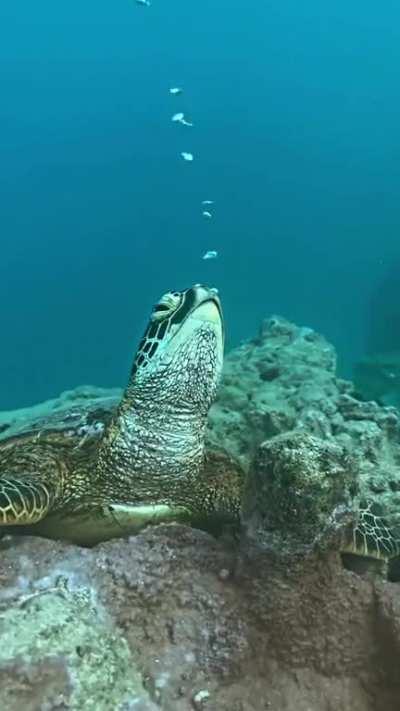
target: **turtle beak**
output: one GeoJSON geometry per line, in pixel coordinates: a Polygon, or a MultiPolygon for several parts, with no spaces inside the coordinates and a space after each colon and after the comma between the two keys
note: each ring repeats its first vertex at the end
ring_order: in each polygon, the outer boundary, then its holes
{"type": "Polygon", "coordinates": [[[210,322],[216,324],[221,324],[221,313],[219,303],[212,299],[208,299],[201,303],[196,309],[193,316],[197,320],[205,321],[210,322]]]}
{"type": "Polygon", "coordinates": [[[222,308],[217,289],[206,287],[202,285],[195,285],[193,288],[195,292],[197,304],[192,316],[197,320],[209,323],[219,332],[222,343],[224,343],[224,326],[223,321],[222,308]]]}

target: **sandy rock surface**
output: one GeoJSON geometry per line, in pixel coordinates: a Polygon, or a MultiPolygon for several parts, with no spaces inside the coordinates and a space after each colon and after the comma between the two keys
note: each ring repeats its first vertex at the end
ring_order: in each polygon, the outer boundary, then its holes
{"type": "Polygon", "coordinates": [[[199,531],[171,524],[149,530],[133,539],[106,543],[88,551],[34,538],[8,538],[1,543],[0,656],[0,708],[15,711],[22,709],[142,709],[236,711],[299,711],[397,711],[400,692],[397,662],[400,651],[400,614],[397,584],[369,582],[343,569],[338,555],[282,560],[242,546],[240,551],[199,531]]]}

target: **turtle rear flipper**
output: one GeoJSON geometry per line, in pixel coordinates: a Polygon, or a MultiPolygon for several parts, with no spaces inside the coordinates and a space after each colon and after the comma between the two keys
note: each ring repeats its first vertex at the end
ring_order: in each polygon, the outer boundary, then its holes
{"type": "Polygon", "coordinates": [[[5,526],[24,525],[36,523],[45,517],[49,511],[56,496],[56,488],[48,484],[38,480],[32,479],[32,475],[20,476],[5,476],[0,478],[0,526],[5,526]]]}
{"type": "Polygon", "coordinates": [[[388,561],[400,555],[400,541],[396,536],[393,529],[388,522],[388,516],[384,516],[374,513],[371,504],[359,510],[355,524],[351,527],[351,531],[342,547],[342,552],[388,561]]]}

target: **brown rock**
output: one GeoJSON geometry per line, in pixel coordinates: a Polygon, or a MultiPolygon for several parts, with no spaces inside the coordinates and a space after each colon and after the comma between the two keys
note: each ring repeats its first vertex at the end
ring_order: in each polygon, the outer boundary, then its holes
{"type": "Polygon", "coordinates": [[[400,680],[395,669],[400,650],[400,613],[396,584],[374,583],[343,569],[339,554],[285,560],[242,543],[240,552],[200,531],[172,525],[150,529],[133,539],[108,542],[88,551],[38,539],[9,539],[1,545],[1,594],[0,709],[38,709],[59,708],[108,710],[161,708],[167,711],[192,711],[194,698],[201,689],[210,692],[204,707],[213,711],[311,710],[316,711],[398,711],[400,680]],[[221,576],[221,570],[233,573],[221,576]]]}

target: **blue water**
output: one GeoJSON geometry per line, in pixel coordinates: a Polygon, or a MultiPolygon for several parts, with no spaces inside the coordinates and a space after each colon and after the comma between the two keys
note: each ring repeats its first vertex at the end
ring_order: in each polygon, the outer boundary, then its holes
{"type": "MultiPolygon", "coordinates": [[[[138,6],[133,0],[3,1],[0,6],[0,201],[1,221],[0,302],[1,306],[0,409],[27,405],[79,384],[119,385],[125,382],[134,350],[152,303],[164,291],[203,281],[219,287],[224,305],[230,347],[255,333],[262,318],[275,312],[323,332],[338,348],[343,373],[368,349],[373,301],[389,271],[400,262],[400,84],[400,6],[398,2],[265,0],[254,3],[235,0],[154,0],[150,8],[138,6]],[[201,199],[215,198],[213,221],[201,218],[201,199]],[[193,128],[173,124],[170,118],[178,110],[193,118],[193,128]],[[208,249],[219,250],[219,259],[204,262],[200,256],[208,249]],[[171,97],[167,89],[175,84],[185,88],[181,97],[171,97]],[[186,164],[180,157],[181,150],[194,153],[194,161],[186,164]]],[[[376,318],[385,318],[385,300],[376,318]]],[[[396,302],[396,279],[389,300],[396,302]]]]}

